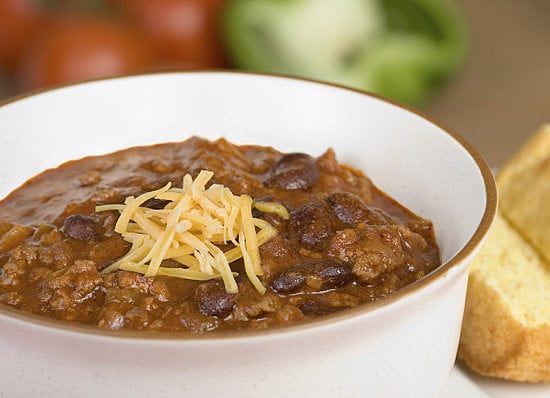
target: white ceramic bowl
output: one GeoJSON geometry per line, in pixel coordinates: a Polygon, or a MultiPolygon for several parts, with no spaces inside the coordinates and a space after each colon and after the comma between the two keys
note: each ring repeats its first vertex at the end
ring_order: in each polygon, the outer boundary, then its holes
{"type": "Polygon", "coordinates": [[[0,108],[0,198],[36,173],[70,159],[113,151],[124,147],[185,139],[193,134],[213,139],[224,135],[232,142],[270,145],[284,151],[303,151],[317,156],[331,145],[341,160],[363,170],[379,187],[434,223],[444,264],[430,275],[385,300],[303,324],[283,329],[197,337],[152,337],[146,333],[110,333],[25,315],[4,305],[0,306],[0,390],[8,396],[85,396],[118,397],[133,393],[137,396],[208,396],[269,397],[298,396],[434,396],[446,382],[455,359],[465,295],[468,263],[483,242],[496,212],[496,189],[490,171],[478,154],[455,134],[415,112],[367,94],[330,85],[282,77],[223,72],[192,72],[145,75],[105,80],[64,87],[4,102],[0,108]]]}

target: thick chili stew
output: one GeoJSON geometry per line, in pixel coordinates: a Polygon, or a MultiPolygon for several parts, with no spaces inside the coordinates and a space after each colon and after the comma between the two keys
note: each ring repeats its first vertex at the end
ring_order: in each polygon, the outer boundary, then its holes
{"type": "Polygon", "coordinates": [[[124,329],[200,333],[216,330],[256,329],[282,326],[351,308],[386,297],[431,272],[441,263],[431,222],[419,217],[379,190],[359,171],[338,162],[332,148],[316,158],[304,153],[282,153],[271,147],[233,144],[224,139],[211,141],[195,137],[182,142],[131,148],[109,154],[72,161],[33,177],[0,202],[0,305],[14,307],[26,312],[110,330],[124,329]]]}

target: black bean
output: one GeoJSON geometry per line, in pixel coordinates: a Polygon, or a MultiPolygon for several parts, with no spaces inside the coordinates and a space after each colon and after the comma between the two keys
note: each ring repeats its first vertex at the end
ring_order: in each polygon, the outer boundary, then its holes
{"type": "Polygon", "coordinates": [[[297,239],[304,248],[316,251],[321,251],[327,246],[335,231],[334,230],[332,215],[329,207],[326,203],[318,201],[312,201],[298,208],[291,212],[288,227],[289,234],[292,239],[297,239]]]}
{"type": "Polygon", "coordinates": [[[159,210],[164,208],[171,201],[167,200],[163,200],[155,198],[151,198],[147,200],[140,206],[143,207],[159,210]]]}
{"type": "Polygon", "coordinates": [[[201,313],[207,316],[212,316],[220,318],[224,318],[231,314],[233,309],[236,304],[235,295],[226,292],[223,284],[216,282],[206,282],[199,285],[195,291],[195,299],[201,313]]]}
{"type": "Polygon", "coordinates": [[[94,221],[90,218],[79,214],[74,214],[66,218],[63,225],[62,230],[65,236],[75,239],[83,241],[98,240],[98,233],[96,229],[96,225],[94,221]]]}
{"type": "Polygon", "coordinates": [[[352,268],[346,263],[331,259],[312,259],[296,264],[290,267],[277,276],[271,283],[271,288],[276,292],[285,294],[292,293],[296,293],[301,290],[315,291],[315,292],[332,289],[338,287],[343,286],[352,280],[352,268]]]}
{"type": "Polygon", "coordinates": [[[316,184],[319,178],[319,170],[315,159],[309,155],[301,153],[290,153],[282,156],[268,172],[263,182],[266,186],[271,188],[289,190],[306,189],[316,184]]]}

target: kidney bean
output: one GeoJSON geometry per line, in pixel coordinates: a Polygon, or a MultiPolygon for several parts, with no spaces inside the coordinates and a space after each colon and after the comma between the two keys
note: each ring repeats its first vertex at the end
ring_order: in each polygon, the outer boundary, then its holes
{"type": "Polygon", "coordinates": [[[331,259],[312,259],[297,264],[290,267],[284,271],[272,281],[271,288],[276,292],[285,294],[298,292],[302,288],[309,291],[320,291],[332,289],[346,284],[350,282],[352,278],[352,271],[350,266],[346,263],[331,259]]]}
{"type": "Polygon", "coordinates": [[[357,223],[362,222],[371,225],[377,225],[394,224],[395,222],[392,217],[380,208],[368,206],[359,196],[349,192],[338,192],[328,195],[325,200],[329,205],[333,213],[339,221],[349,227],[355,227],[357,223]]]}
{"type": "Polygon", "coordinates": [[[212,316],[220,318],[224,318],[231,314],[232,311],[236,304],[234,294],[228,293],[225,290],[224,285],[216,281],[214,282],[206,282],[199,285],[195,291],[195,299],[201,313],[207,316],[212,316]]]}
{"type": "Polygon", "coordinates": [[[380,208],[367,206],[364,218],[362,221],[369,225],[383,226],[384,225],[392,225],[396,224],[396,220],[389,214],[380,208]]]}
{"type": "Polygon", "coordinates": [[[343,309],[339,307],[330,307],[324,306],[320,303],[316,301],[312,300],[307,300],[302,303],[298,306],[302,313],[306,315],[316,316],[320,316],[327,315],[343,309]]]}
{"type": "Polygon", "coordinates": [[[62,228],[64,235],[74,239],[83,241],[98,240],[98,233],[96,229],[96,225],[94,221],[88,217],[78,214],[74,214],[69,216],[65,219],[64,224],[62,228]]]}
{"type": "Polygon", "coordinates": [[[143,207],[159,210],[164,208],[171,201],[167,200],[163,200],[155,198],[151,198],[147,200],[140,206],[143,207]]]}
{"type": "Polygon", "coordinates": [[[303,296],[299,297],[298,306],[302,312],[307,315],[323,315],[338,311],[347,308],[351,308],[359,305],[360,299],[353,295],[336,291],[332,291],[324,294],[319,294],[303,296]]]}
{"type": "Polygon", "coordinates": [[[300,270],[296,270],[291,267],[283,272],[273,280],[271,286],[274,291],[285,294],[297,292],[306,282],[306,276],[300,270]]]}
{"type": "Polygon", "coordinates": [[[297,239],[304,248],[316,251],[322,251],[328,244],[334,233],[334,229],[331,211],[329,207],[326,203],[318,201],[312,201],[298,208],[291,212],[288,227],[289,234],[293,239],[297,239]]]}
{"type": "Polygon", "coordinates": [[[289,153],[281,157],[269,171],[263,182],[266,186],[271,188],[288,190],[305,189],[309,188],[317,183],[320,173],[317,165],[315,159],[309,155],[301,153],[289,153]]]}
{"type": "Polygon", "coordinates": [[[326,200],[335,216],[343,223],[347,225],[354,225],[359,222],[364,218],[367,211],[367,206],[361,198],[354,194],[349,192],[336,192],[328,196],[326,200]]]}

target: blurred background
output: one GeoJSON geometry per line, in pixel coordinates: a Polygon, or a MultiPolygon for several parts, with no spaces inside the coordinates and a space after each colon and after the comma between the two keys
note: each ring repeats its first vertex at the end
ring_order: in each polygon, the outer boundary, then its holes
{"type": "Polygon", "coordinates": [[[471,39],[469,54],[462,68],[437,95],[432,98],[425,108],[428,113],[454,129],[473,144],[493,166],[500,166],[542,123],[550,123],[550,0],[458,0],[468,22],[471,39]]]}
{"type": "Polygon", "coordinates": [[[178,0],[0,0],[0,99],[46,87],[93,78],[171,69],[234,68],[302,76],[333,82],[377,93],[414,107],[453,129],[473,144],[492,166],[497,167],[542,124],[550,120],[550,0],[178,0]]]}

